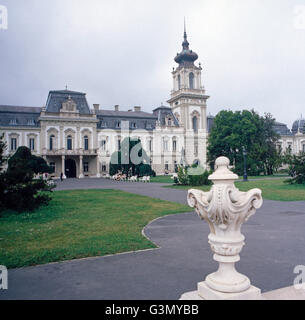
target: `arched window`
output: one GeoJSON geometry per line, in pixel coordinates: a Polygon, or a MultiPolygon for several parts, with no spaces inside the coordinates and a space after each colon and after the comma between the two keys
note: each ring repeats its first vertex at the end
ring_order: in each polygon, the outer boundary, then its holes
{"type": "Polygon", "coordinates": [[[49,139],[49,148],[51,152],[54,148],[54,142],[55,136],[53,135],[51,135],[49,139]]]}
{"type": "Polygon", "coordinates": [[[194,132],[198,132],[198,119],[195,115],[192,119],[193,127],[194,132]]]}
{"type": "Polygon", "coordinates": [[[195,74],[191,73],[189,75],[189,87],[190,89],[194,89],[194,75],[195,74]]]}
{"type": "Polygon", "coordinates": [[[88,136],[85,136],[84,139],[84,150],[89,150],[89,140],[88,136]]]}
{"type": "Polygon", "coordinates": [[[182,89],[181,88],[181,77],[182,76],[178,75],[178,90],[182,89]]]}
{"type": "Polygon", "coordinates": [[[72,150],[72,136],[69,135],[67,138],[67,150],[72,150]]]}

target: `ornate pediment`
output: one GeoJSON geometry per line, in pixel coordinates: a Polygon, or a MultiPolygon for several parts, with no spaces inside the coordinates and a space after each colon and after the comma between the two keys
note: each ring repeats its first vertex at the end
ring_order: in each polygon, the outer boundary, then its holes
{"type": "Polygon", "coordinates": [[[73,99],[72,99],[69,95],[68,100],[67,100],[62,103],[62,107],[60,111],[61,112],[71,112],[75,113],[78,112],[76,103],[75,103],[73,99]]]}

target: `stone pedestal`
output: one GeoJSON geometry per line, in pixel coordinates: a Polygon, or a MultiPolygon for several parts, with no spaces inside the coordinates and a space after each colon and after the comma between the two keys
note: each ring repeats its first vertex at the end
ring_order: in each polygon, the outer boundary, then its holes
{"type": "Polygon", "coordinates": [[[261,299],[261,294],[260,289],[252,286],[248,277],[236,271],[234,264],[240,260],[239,254],[245,244],[244,242],[245,238],[241,233],[241,227],[244,222],[248,220],[251,215],[255,214],[256,210],[262,206],[263,201],[261,195],[261,190],[255,189],[245,192],[241,192],[235,187],[234,182],[239,177],[228,169],[230,163],[228,158],[221,157],[216,160],[215,165],[216,170],[208,179],[213,181],[213,186],[209,192],[205,192],[193,189],[188,192],[188,204],[195,209],[200,218],[206,221],[209,225],[211,233],[208,238],[211,249],[214,253],[213,259],[218,262],[219,266],[217,271],[207,276],[204,282],[199,282],[196,294],[193,292],[182,295],[182,299],[191,296],[198,295],[198,299],[211,300],[246,300],[261,299]]]}

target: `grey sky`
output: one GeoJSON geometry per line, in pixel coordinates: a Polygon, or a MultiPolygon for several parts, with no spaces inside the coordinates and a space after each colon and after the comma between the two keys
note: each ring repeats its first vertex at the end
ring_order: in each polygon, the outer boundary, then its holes
{"type": "Polygon", "coordinates": [[[135,105],[141,105],[145,111],[150,111],[168,99],[172,85],[171,71],[175,64],[174,57],[181,49],[183,30],[183,17],[186,16],[188,37],[191,49],[198,53],[199,59],[203,66],[203,82],[209,95],[208,112],[214,115],[223,108],[236,109],[253,108],[261,113],[270,112],[280,121],[289,125],[302,114],[305,118],[305,29],[295,28],[295,5],[305,5],[305,0],[173,0],[0,0],[0,4],[8,7],[8,30],[0,30],[0,104],[44,106],[49,90],[63,89],[67,83],[69,90],[86,92],[89,104],[100,103],[102,108],[112,108],[116,103],[126,110],[135,105]]]}

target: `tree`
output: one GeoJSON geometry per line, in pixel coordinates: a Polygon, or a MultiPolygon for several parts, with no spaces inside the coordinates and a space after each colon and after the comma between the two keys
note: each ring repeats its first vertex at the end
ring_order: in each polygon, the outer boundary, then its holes
{"type": "Polygon", "coordinates": [[[123,140],[121,144],[121,150],[113,153],[111,157],[110,166],[110,175],[114,175],[120,171],[128,176],[136,176],[154,175],[154,172],[151,167],[149,158],[145,151],[142,147],[141,140],[137,138],[130,138],[128,137],[123,140]]]}
{"type": "Polygon", "coordinates": [[[214,124],[208,139],[208,160],[212,168],[214,168],[214,162],[218,156],[226,156],[235,167],[234,171],[239,175],[243,175],[243,146],[247,151],[247,160],[248,174],[252,175],[267,174],[272,174],[275,169],[279,166],[280,161],[279,154],[276,149],[276,142],[279,138],[273,128],[276,120],[269,114],[265,114],[263,118],[253,110],[250,111],[246,110],[233,112],[223,110],[215,117],[214,124]]]}
{"type": "Polygon", "coordinates": [[[6,142],[4,140],[4,135],[3,133],[0,137],[0,174],[3,169],[3,167],[7,161],[7,159],[4,155],[4,150],[5,152],[7,145],[6,147],[6,142]]]}
{"type": "Polygon", "coordinates": [[[41,179],[35,180],[33,179],[34,173],[41,173],[45,172],[44,169],[50,170],[45,161],[32,156],[31,151],[25,147],[20,147],[12,157],[8,161],[8,169],[0,176],[0,186],[1,184],[0,196],[2,208],[10,209],[19,212],[28,211],[32,211],[43,205],[47,205],[51,199],[49,194],[55,186],[50,186],[47,181],[41,179]]]}
{"type": "Polygon", "coordinates": [[[4,155],[4,153],[6,149],[6,143],[4,140],[4,135],[1,135],[0,138],[0,212],[4,210],[5,206],[4,205],[4,191],[6,186],[5,184],[4,177],[3,168],[7,161],[7,159],[4,155]]]}
{"type": "Polygon", "coordinates": [[[289,174],[292,178],[285,181],[291,184],[304,184],[305,186],[305,152],[303,152],[298,155],[293,155],[289,157],[288,158],[289,168],[288,170],[289,174]]]}

